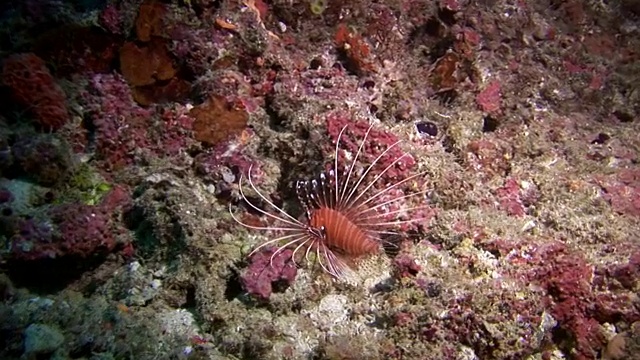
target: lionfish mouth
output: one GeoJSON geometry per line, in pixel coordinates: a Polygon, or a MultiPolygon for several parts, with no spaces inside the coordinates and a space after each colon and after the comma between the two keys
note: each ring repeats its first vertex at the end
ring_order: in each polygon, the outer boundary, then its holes
{"type": "Polygon", "coordinates": [[[293,249],[292,258],[298,265],[303,258],[309,262],[312,255],[323,270],[334,277],[340,279],[348,277],[353,271],[348,264],[361,257],[379,252],[384,242],[383,236],[400,234],[398,228],[404,224],[421,222],[426,218],[420,216],[401,219],[402,215],[414,215],[417,211],[430,208],[425,204],[411,207],[401,206],[410,198],[426,195],[424,190],[400,195],[395,195],[402,186],[419,177],[423,176],[426,172],[418,173],[390,184],[385,184],[381,181],[391,168],[399,165],[408,154],[404,153],[396,158],[380,172],[374,175],[374,169],[391,150],[399,145],[401,140],[390,145],[367,166],[358,171],[357,166],[370,132],[373,126],[369,126],[350,165],[341,169],[339,162],[339,153],[341,141],[348,124],[341,129],[336,142],[333,164],[329,170],[320,174],[314,179],[296,181],[296,191],[300,202],[305,211],[306,219],[299,220],[277,205],[257,189],[252,178],[252,168],[249,169],[246,180],[251,188],[273,212],[264,210],[253,203],[245,196],[243,178],[239,179],[239,189],[242,199],[253,209],[263,215],[276,221],[274,226],[256,226],[244,223],[236,217],[230,209],[233,219],[246,228],[279,232],[283,235],[260,244],[248,255],[249,257],[266,247],[277,246],[271,257],[271,265],[276,256],[287,249],[293,249]]]}

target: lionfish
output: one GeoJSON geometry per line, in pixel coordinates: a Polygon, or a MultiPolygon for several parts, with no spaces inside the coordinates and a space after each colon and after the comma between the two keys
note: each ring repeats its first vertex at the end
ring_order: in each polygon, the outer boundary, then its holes
{"type": "Polygon", "coordinates": [[[338,136],[335,147],[334,161],[330,169],[309,180],[297,180],[296,191],[300,203],[306,215],[304,220],[299,220],[277,205],[257,189],[253,182],[250,167],[247,177],[249,186],[275,213],[264,210],[249,200],[245,195],[242,175],[239,181],[239,190],[242,198],[252,209],[276,221],[280,225],[272,226],[256,226],[244,223],[231,212],[233,219],[244,227],[257,230],[277,231],[286,234],[260,244],[248,255],[249,257],[266,247],[277,245],[276,249],[271,256],[271,264],[275,257],[286,249],[293,249],[292,258],[297,263],[303,252],[308,263],[310,255],[315,255],[315,260],[325,272],[340,280],[354,273],[349,264],[349,259],[357,259],[364,256],[379,253],[386,241],[382,239],[388,235],[398,235],[397,231],[391,230],[394,226],[422,221],[422,217],[405,220],[398,220],[399,213],[412,213],[420,209],[427,209],[427,205],[387,210],[394,203],[416,196],[425,195],[424,190],[386,200],[385,195],[425,173],[418,173],[381,188],[378,183],[391,168],[400,164],[406,153],[396,158],[378,174],[373,177],[372,170],[384,156],[402,142],[398,141],[390,145],[371,162],[365,169],[358,172],[356,168],[373,125],[367,130],[350,165],[340,173],[339,160],[340,143],[347,126],[343,127],[338,136]]]}

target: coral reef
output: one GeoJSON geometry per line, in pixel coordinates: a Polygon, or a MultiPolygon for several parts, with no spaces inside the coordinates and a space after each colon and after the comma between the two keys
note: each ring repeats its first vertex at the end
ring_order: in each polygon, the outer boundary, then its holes
{"type": "Polygon", "coordinates": [[[181,359],[618,359],[637,358],[640,329],[638,217],[640,213],[640,95],[640,27],[637,1],[474,2],[461,0],[313,1],[288,0],[194,1],[111,0],[98,2],[30,0],[17,5],[0,4],[0,93],[5,100],[0,108],[0,358],[181,359]],[[293,249],[267,248],[248,256],[257,245],[283,235],[282,226],[269,216],[272,203],[301,221],[307,221],[295,190],[296,180],[317,178],[335,159],[349,167],[368,131],[353,173],[359,175],[391,145],[367,176],[375,177],[390,165],[375,191],[411,179],[385,193],[385,200],[401,199],[376,208],[381,218],[406,220],[417,206],[420,224],[405,223],[384,236],[385,252],[357,264],[358,281],[337,282],[319,271],[315,259],[296,265],[290,258],[293,249]],[[235,217],[260,232],[238,226],[235,217]],[[425,196],[405,197],[417,191],[425,196]]]}
{"type": "Polygon", "coordinates": [[[143,149],[150,145],[147,133],[151,111],[142,108],[134,104],[129,88],[120,75],[110,75],[96,74],[90,80],[88,90],[82,94],[86,109],[86,114],[94,132],[95,152],[98,158],[104,162],[106,168],[118,168],[133,163],[134,149],[143,149]]]}
{"type": "Polygon", "coordinates": [[[240,280],[246,292],[263,300],[267,300],[271,295],[275,287],[290,286],[295,279],[297,272],[296,264],[292,261],[292,251],[288,249],[275,254],[276,249],[272,248],[254,254],[250,259],[250,264],[240,276],[240,280]]]}
{"type": "Polygon", "coordinates": [[[126,195],[119,194],[121,190],[116,188],[106,195],[102,203],[96,206],[76,203],[69,203],[51,207],[42,218],[27,218],[15,215],[3,216],[5,234],[15,234],[8,239],[10,252],[4,259],[25,262],[47,259],[55,259],[68,257],[83,259],[94,257],[101,257],[112,252],[117,244],[124,245],[119,237],[119,227],[114,216],[127,201],[126,195]]]}

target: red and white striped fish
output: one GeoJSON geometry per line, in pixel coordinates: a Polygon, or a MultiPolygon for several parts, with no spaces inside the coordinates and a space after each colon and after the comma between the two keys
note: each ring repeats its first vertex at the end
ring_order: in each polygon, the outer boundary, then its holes
{"type": "Polygon", "coordinates": [[[406,203],[409,198],[424,196],[426,191],[420,191],[398,196],[387,196],[396,192],[403,186],[425,174],[419,173],[385,186],[381,184],[386,173],[395,166],[399,165],[404,157],[409,155],[405,153],[396,158],[377,174],[373,175],[373,170],[383,157],[400,144],[400,140],[391,144],[374,159],[371,163],[360,171],[356,169],[372,126],[368,128],[349,167],[340,167],[339,160],[340,143],[347,126],[343,127],[336,142],[333,164],[329,170],[320,174],[314,179],[297,181],[296,189],[299,200],[306,213],[306,219],[300,221],[280,207],[276,205],[256,188],[253,182],[250,168],[247,177],[248,184],[275,213],[264,210],[251,202],[245,195],[243,179],[239,180],[240,193],[244,201],[254,210],[276,221],[273,226],[257,226],[244,223],[231,213],[235,221],[248,228],[258,230],[277,231],[285,234],[265,242],[256,247],[249,256],[268,246],[278,246],[271,256],[271,260],[286,249],[293,249],[293,259],[298,263],[303,258],[309,261],[310,255],[315,254],[315,260],[323,270],[336,278],[345,278],[352,273],[349,263],[366,255],[379,253],[382,249],[384,235],[398,234],[397,226],[423,221],[423,216],[401,220],[399,216],[413,213],[429,207],[421,197],[417,202],[422,204],[408,208],[404,206],[393,206],[399,203],[406,203]]]}

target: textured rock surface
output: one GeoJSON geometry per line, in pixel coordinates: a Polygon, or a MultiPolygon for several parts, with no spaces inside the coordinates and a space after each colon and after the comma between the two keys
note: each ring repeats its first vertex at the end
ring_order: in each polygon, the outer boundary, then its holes
{"type": "Polygon", "coordinates": [[[628,1],[511,1],[473,2],[464,0],[314,1],[291,0],[58,2],[31,0],[9,10],[0,4],[3,74],[0,93],[15,100],[0,103],[0,312],[1,359],[51,353],[56,357],[138,359],[179,358],[236,359],[625,359],[633,356],[638,344],[640,251],[637,232],[640,213],[640,74],[638,7],[628,1]],[[286,234],[267,212],[279,206],[305,225],[306,219],[295,189],[296,180],[316,178],[338,158],[340,164],[350,164],[371,124],[371,130],[354,170],[358,175],[393,143],[402,141],[371,169],[374,176],[388,167],[375,191],[420,173],[386,194],[390,199],[423,190],[425,195],[379,206],[380,219],[421,220],[396,227],[385,253],[353,260],[354,281],[339,282],[324,274],[315,253],[293,264],[294,246],[273,256],[276,246],[248,256],[256,246],[286,234]],[[58,335],[54,345],[36,345],[38,326],[58,335]],[[336,153],[337,136],[345,125],[344,140],[336,153]],[[396,156],[404,156],[402,163],[390,166],[396,156]]]}

